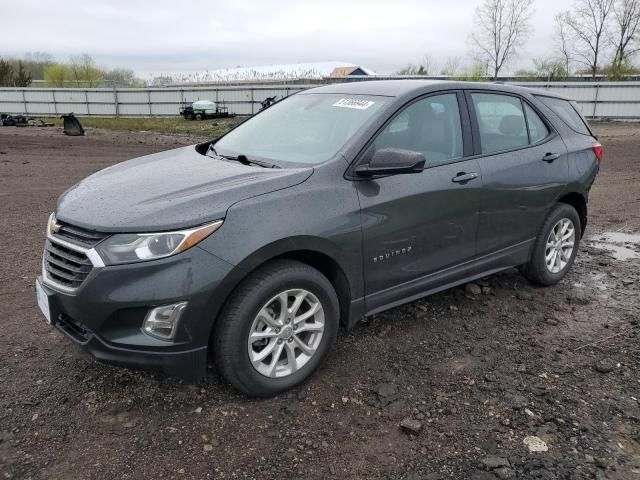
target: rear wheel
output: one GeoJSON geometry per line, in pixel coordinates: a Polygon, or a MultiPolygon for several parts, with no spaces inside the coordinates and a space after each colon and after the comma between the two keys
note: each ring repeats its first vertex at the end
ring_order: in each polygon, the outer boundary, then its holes
{"type": "Polygon", "coordinates": [[[214,329],[213,344],[215,363],[221,374],[235,387],[247,394],[257,396],[271,396],[287,390],[307,379],[325,360],[336,337],[339,321],[339,310],[337,296],[330,282],[320,272],[303,263],[287,260],[279,260],[269,263],[248,277],[236,290],[225,307],[214,329]]]}
{"type": "Polygon", "coordinates": [[[528,264],[524,265],[521,271],[526,278],[535,283],[542,285],[551,285],[560,281],[570,269],[573,263],[579,247],[581,223],[577,211],[570,204],[559,203],[552,210],[546,220],[536,240],[531,258],[528,264]]]}

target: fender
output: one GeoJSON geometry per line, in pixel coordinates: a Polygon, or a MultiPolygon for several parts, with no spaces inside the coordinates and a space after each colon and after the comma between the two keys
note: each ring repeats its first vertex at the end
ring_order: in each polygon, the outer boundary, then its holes
{"type": "MultiPolygon", "coordinates": [[[[337,266],[347,284],[348,298],[342,297],[348,301],[347,310],[341,311],[346,318],[341,319],[349,329],[364,315],[363,289],[364,285],[361,271],[353,271],[348,267],[349,263],[344,254],[336,245],[325,239],[312,236],[297,236],[280,239],[266,245],[253,252],[233,268],[216,290],[209,303],[212,316],[211,329],[215,323],[226,301],[239,284],[252,272],[268,261],[272,259],[289,255],[293,256],[297,253],[310,253],[322,255],[332,260],[337,266]]],[[[337,292],[340,297],[345,292],[337,292]]]]}

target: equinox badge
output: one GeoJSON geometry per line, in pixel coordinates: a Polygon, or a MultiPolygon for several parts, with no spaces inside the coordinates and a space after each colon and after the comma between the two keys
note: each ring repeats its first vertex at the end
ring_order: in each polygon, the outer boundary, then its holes
{"type": "Polygon", "coordinates": [[[409,247],[404,247],[400,249],[396,249],[381,255],[373,257],[373,261],[374,263],[383,261],[399,255],[403,255],[411,252],[413,246],[407,246],[409,247]]]}

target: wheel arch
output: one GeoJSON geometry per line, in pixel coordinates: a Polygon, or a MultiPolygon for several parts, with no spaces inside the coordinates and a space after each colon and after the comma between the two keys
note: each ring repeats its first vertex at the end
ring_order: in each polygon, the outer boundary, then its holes
{"type": "Polygon", "coordinates": [[[289,259],[299,261],[315,268],[328,278],[335,290],[338,297],[340,310],[340,322],[348,326],[352,325],[353,312],[352,303],[354,292],[358,292],[360,287],[353,272],[349,272],[347,262],[332,243],[316,237],[294,237],[280,240],[265,246],[255,251],[232,269],[220,286],[216,289],[213,315],[214,319],[211,323],[209,336],[230,297],[240,283],[246,279],[249,275],[267,263],[277,259],[289,259]]]}
{"type": "Polygon", "coordinates": [[[561,198],[559,198],[558,202],[568,204],[575,208],[577,212],[580,219],[581,227],[581,239],[584,234],[586,229],[588,216],[587,202],[585,197],[582,193],[576,192],[565,193],[561,198]]]}

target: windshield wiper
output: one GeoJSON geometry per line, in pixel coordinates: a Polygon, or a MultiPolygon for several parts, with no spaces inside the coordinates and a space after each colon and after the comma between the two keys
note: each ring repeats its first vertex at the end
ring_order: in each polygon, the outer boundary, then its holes
{"type": "Polygon", "coordinates": [[[237,161],[245,165],[255,165],[260,166],[264,168],[282,168],[277,165],[268,162],[250,159],[246,155],[240,154],[235,156],[231,155],[221,155],[217,153],[212,143],[207,150],[207,156],[211,156],[211,154],[216,157],[223,158],[227,160],[237,161]]]}
{"type": "Polygon", "coordinates": [[[281,168],[274,164],[268,162],[250,159],[244,154],[240,154],[236,156],[230,155],[217,155],[228,160],[237,161],[245,165],[255,165],[260,166],[264,168],[281,168]]]}

